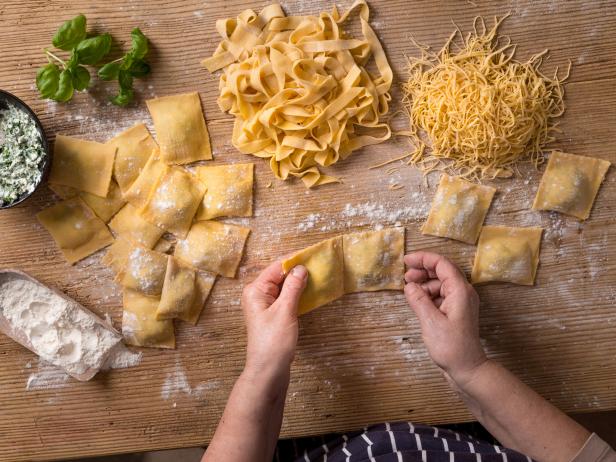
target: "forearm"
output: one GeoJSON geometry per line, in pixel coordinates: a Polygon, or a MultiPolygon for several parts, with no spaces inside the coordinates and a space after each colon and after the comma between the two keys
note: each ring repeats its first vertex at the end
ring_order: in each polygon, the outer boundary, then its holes
{"type": "Polygon", "coordinates": [[[503,445],[519,451],[540,462],[567,462],[571,460],[590,436],[589,432],[527,386],[503,366],[494,361],[488,360],[479,366],[471,375],[463,376],[453,374],[450,379],[473,414],[503,445]]]}
{"type": "Polygon", "coordinates": [[[248,462],[271,461],[280,430],[286,394],[289,381],[289,371],[274,374],[246,369],[239,377],[232,391],[220,422],[213,438],[201,462],[248,462]]]}

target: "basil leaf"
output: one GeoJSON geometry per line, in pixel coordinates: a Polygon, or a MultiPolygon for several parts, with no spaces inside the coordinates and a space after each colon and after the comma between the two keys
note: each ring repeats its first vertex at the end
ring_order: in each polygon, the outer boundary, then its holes
{"type": "Polygon", "coordinates": [[[118,79],[118,74],[120,70],[120,62],[110,62],[101,67],[98,72],[98,77],[106,81],[118,79]]]}
{"type": "Polygon", "coordinates": [[[65,68],[71,71],[72,71],[77,68],[78,64],[79,66],[78,57],[74,49],[69,59],[66,63],[66,67],[65,68]]]}
{"type": "Polygon", "coordinates": [[[138,60],[133,62],[129,69],[132,76],[138,78],[143,77],[150,73],[151,68],[149,64],[142,60],[138,60]]]}
{"type": "Polygon", "coordinates": [[[129,72],[120,70],[119,73],[118,78],[120,89],[132,89],[133,83],[133,77],[129,72]]]}
{"type": "Polygon", "coordinates": [[[82,13],[74,18],[63,23],[52,39],[52,42],[55,47],[63,50],[68,51],[75,47],[81,41],[86,38],[86,18],[82,13]]]}
{"type": "Polygon", "coordinates": [[[60,75],[58,88],[52,99],[61,102],[65,102],[71,99],[73,95],[74,91],[71,72],[67,70],[63,70],[60,75]]]}
{"type": "Polygon", "coordinates": [[[141,32],[139,28],[136,28],[131,31],[131,50],[128,52],[136,59],[143,59],[147,54],[149,50],[148,41],[147,37],[141,32]]]}
{"type": "Polygon", "coordinates": [[[90,81],[90,73],[85,67],[81,66],[77,66],[72,72],[71,70],[72,78],[72,83],[75,90],[81,91],[85,90],[88,86],[90,81]]]}
{"type": "Polygon", "coordinates": [[[36,84],[41,96],[41,97],[49,99],[55,95],[58,89],[60,74],[60,69],[55,63],[50,63],[38,70],[36,78],[36,84]]]}
{"type": "Polygon", "coordinates": [[[115,105],[123,107],[127,106],[133,99],[134,94],[132,88],[126,88],[120,87],[119,94],[109,100],[115,105]]]}
{"type": "Polygon", "coordinates": [[[130,69],[136,60],[132,54],[131,53],[127,53],[123,58],[120,67],[121,70],[125,70],[125,71],[130,69]]]}
{"type": "Polygon", "coordinates": [[[75,49],[79,63],[84,64],[93,65],[97,63],[110,51],[112,39],[110,34],[106,33],[88,38],[80,42],[75,49]]]}

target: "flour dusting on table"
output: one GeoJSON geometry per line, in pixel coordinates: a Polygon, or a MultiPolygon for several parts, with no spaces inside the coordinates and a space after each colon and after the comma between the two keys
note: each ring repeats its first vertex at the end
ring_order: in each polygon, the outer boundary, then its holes
{"type": "Polygon", "coordinates": [[[103,368],[104,369],[122,369],[136,366],[140,364],[143,356],[143,353],[139,351],[134,351],[128,348],[123,344],[119,344],[114,350],[114,352],[110,355],[103,368]]]}
{"type": "MultiPolygon", "coordinates": [[[[25,389],[28,391],[60,389],[66,387],[70,383],[71,378],[68,374],[58,367],[52,364],[39,360],[37,367],[37,371],[30,373],[27,380],[25,389]]],[[[142,353],[130,350],[124,344],[119,344],[103,366],[102,370],[115,369],[120,369],[137,366],[142,361],[142,353]]],[[[28,362],[25,366],[25,369],[32,369],[32,363],[28,362]]]]}
{"type": "Polygon", "coordinates": [[[176,361],[175,367],[173,372],[167,373],[164,381],[161,387],[161,396],[164,400],[168,400],[183,395],[198,397],[203,397],[206,391],[216,389],[220,387],[220,382],[217,380],[212,380],[200,383],[193,387],[189,383],[185,372],[181,364],[176,361]]]}
{"type": "Polygon", "coordinates": [[[27,380],[25,388],[27,391],[46,390],[64,388],[70,382],[70,376],[61,369],[53,365],[40,360],[37,367],[37,371],[30,374],[27,380]]]}
{"type": "Polygon", "coordinates": [[[342,230],[362,226],[370,226],[378,230],[389,225],[399,226],[414,221],[426,219],[430,206],[430,200],[419,192],[413,192],[408,199],[395,202],[371,201],[361,202],[356,204],[350,202],[345,204],[342,210],[334,211],[330,214],[320,213],[309,213],[304,219],[300,221],[297,227],[297,231],[308,231],[312,230],[325,231],[342,230]],[[411,204],[406,206],[400,204],[411,204]]]}

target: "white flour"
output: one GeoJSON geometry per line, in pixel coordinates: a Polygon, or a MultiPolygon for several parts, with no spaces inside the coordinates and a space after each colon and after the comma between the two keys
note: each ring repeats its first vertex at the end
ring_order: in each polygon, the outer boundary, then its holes
{"type": "Polygon", "coordinates": [[[183,394],[192,395],[193,391],[183,370],[176,363],[176,370],[172,373],[168,373],[161,387],[161,397],[166,400],[179,394],[183,394]]]}
{"type": "Polygon", "coordinates": [[[202,382],[193,387],[189,383],[185,372],[180,363],[176,361],[175,368],[173,372],[167,374],[161,386],[161,396],[165,401],[182,395],[192,396],[201,399],[205,396],[206,391],[218,389],[220,386],[220,382],[216,379],[205,382],[202,382]]]}
{"type": "MultiPolygon", "coordinates": [[[[69,384],[71,377],[63,370],[54,365],[45,362],[41,360],[38,363],[36,372],[30,373],[26,383],[26,391],[45,390],[50,390],[63,388],[69,384]]],[[[135,352],[129,349],[124,344],[119,343],[110,355],[101,369],[104,370],[126,368],[136,366],[141,362],[142,356],[142,352],[135,352]]],[[[32,362],[28,362],[24,369],[32,369],[32,362]]]]}
{"type": "Polygon", "coordinates": [[[109,356],[102,369],[119,369],[137,366],[142,361],[143,352],[133,351],[127,348],[124,344],[120,343],[109,356]]]}
{"type": "MultiPolygon", "coordinates": [[[[50,390],[63,388],[69,384],[71,378],[65,371],[54,365],[45,362],[41,360],[38,364],[36,372],[30,373],[26,383],[26,391],[43,390],[50,390]]],[[[107,360],[102,368],[104,370],[125,368],[135,366],[141,362],[142,356],[142,352],[133,352],[120,343],[107,360]]],[[[32,365],[30,361],[25,365],[25,369],[32,369],[32,365]]]]}
{"type": "MultiPolygon", "coordinates": [[[[347,203],[342,212],[342,216],[346,218],[360,217],[365,219],[372,223],[377,222],[381,222],[385,224],[396,224],[402,221],[407,221],[425,218],[427,214],[429,206],[426,202],[412,201],[416,205],[404,207],[389,207],[385,204],[378,202],[367,202],[356,205],[347,203]]],[[[419,192],[412,195],[419,197],[419,192]]]]}
{"type": "Polygon", "coordinates": [[[81,374],[92,368],[100,368],[107,353],[120,342],[120,337],[99,324],[76,304],[63,298],[46,288],[24,279],[16,279],[6,282],[0,286],[0,312],[15,332],[23,334],[32,345],[32,349],[42,360],[62,368],[70,374],[81,374]]]}
{"type": "Polygon", "coordinates": [[[46,390],[63,388],[69,383],[70,377],[66,372],[53,365],[40,361],[39,361],[36,372],[31,373],[28,378],[26,384],[26,390],[30,391],[37,390],[46,390]]]}
{"type": "Polygon", "coordinates": [[[329,215],[318,213],[308,214],[297,226],[298,231],[307,231],[311,230],[328,231],[347,229],[359,226],[371,226],[376,229],[380,229],[384,226],[398,226],[413,221],[425,219],[431,203],[420,192],[413,192],[410,197],[411,206],[402,207],[398,204],[380,201],[366,202],[355,204],[347,203],[342,210],[333,212],[329,215]]]}

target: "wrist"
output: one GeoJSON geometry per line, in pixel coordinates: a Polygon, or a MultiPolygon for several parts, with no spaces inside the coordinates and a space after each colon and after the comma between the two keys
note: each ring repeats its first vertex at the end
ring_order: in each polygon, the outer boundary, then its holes
{"type": "Polygon", "coordinates": [[[493,361],[488,359],[485,355],[479,358],[471,364],[461,368],[447,370],[446,372],[447,376],[460,391],[464,391],[484,373],[484,371],[490,368],[493,361]]]}
{"type": "Polygon", "coordinates": [[[290,379],[290,365],[281,365],[269,363],[247,361],[243,371],[241,377],[254,385],[273,392],[282,391],[286,392],[290,379]]]}

